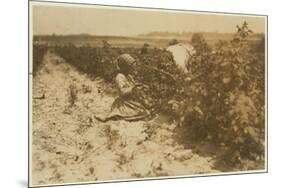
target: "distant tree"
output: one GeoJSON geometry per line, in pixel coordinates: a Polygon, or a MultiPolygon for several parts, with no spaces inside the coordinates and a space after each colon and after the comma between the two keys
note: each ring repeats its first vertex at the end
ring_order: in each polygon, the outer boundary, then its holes
{"type": "Polygon", "coordinates": [[[205,39],[204,38],[202,33],[195,33],[192,35],[191,42],[193,44],[198,44],[203,43],[205,39]]]}
{"type": "Polygon", "coordinates": [[[109,41],[103,40],[102,43],[103,41],[103,46],[104,50],[108,52],[110,50],[111,46],[108,42],[109,41]]]}
{"type": "Polygon", "coordinates": [[[148,43],[144,43],[141,49],[141,53],[143,54],[148,52],[148,49],[150,45],[148,43]]]}
{"type": "Polygon", "coordinates": [[[172,39],[169,43],[169,45],[174,45],[179,43],[180,42],[176,39],[172,39]]]}
{"type": "Polygon", "coordinates": [[[211,50],[209,45],[207,43],[202,33],[195,33],[192,35],[191,42],[191,43],[194,47],[197,53],[198,53],[202,54],[210,51],[211,50]]]}

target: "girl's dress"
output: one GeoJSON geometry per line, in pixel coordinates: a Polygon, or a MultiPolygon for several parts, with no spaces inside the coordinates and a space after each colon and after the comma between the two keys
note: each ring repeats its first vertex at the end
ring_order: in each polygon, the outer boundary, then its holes
{"type": "Polygon", "coordinates": [[[142,100],[139,92],[137,92],[135,88],[135,84],[131,76],[129,74],[127,77],[123,74],[120,73],[116,76],[115,81],[119,92],[119,96],[117,97],[112,105],[111,110],[109,117],[127,120],[129,121],[133,121],[140,120],[145,118],[150,114],[148,110],[146,109],[142,100]]]}

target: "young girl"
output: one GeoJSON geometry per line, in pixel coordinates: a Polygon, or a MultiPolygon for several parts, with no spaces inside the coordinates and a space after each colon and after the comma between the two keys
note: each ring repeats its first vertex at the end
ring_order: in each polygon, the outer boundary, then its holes
{"type": "Polygon", "coordinates": [[[147,111],[147,106],[143,99],[141,92],[137,88],[137,86],[133,78],[134,68],[136,62],[134,58],[128,54],[122,54],[116,60],[118,72],[115,78],[115,82],[118,89],[119,96],[115,100],[112,105],[110,113],[104,116],[96,116],[94,117],[100,121],[105,122],[109,120],[121,120],[121,119],[129,121],[135,121],[144,119],[150,115],[149,109],[147,111]]]}

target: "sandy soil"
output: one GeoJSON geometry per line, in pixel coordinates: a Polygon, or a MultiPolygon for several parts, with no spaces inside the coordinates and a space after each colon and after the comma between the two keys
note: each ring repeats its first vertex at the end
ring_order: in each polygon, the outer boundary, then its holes
{"type": "Polygon", "coordinates": [[[150,177],[188,175],[218,172],[214,168],[214,159],[210,157],[201,156],[188,149],[175,140],[174,133],[175,124],[169,123],[163,118],[159,116],[147,121],[130,122],[122,121],[110,121],[106,123],[102,123],[96,120],[93,116],[109,111],[112,103],[115,97],[114,91],[114,87],[98,78],[92,79],[86,75],[78,72],[75,68],[66,64],[61,58],[49,52],[44,56],[43,65],[37,75],[33,78],[32,141],[32,185],[45,184],[55,184],[80,182],[114,180],[150,177]],[[70,86],[77,95],[72,106],[70,100],[70,86]]]}

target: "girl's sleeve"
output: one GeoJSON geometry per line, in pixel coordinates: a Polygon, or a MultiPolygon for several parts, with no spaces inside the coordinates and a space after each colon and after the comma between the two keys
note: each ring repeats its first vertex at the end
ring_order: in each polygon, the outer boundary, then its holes
{"type": "Polygon", "coordinates": [[[126,95],[131,93],[133,89],[133,87],[127,79],[123,74],[119,74],[117,75],[115,80],[119,91],[120,91],[121,95],[126,95]]]}

